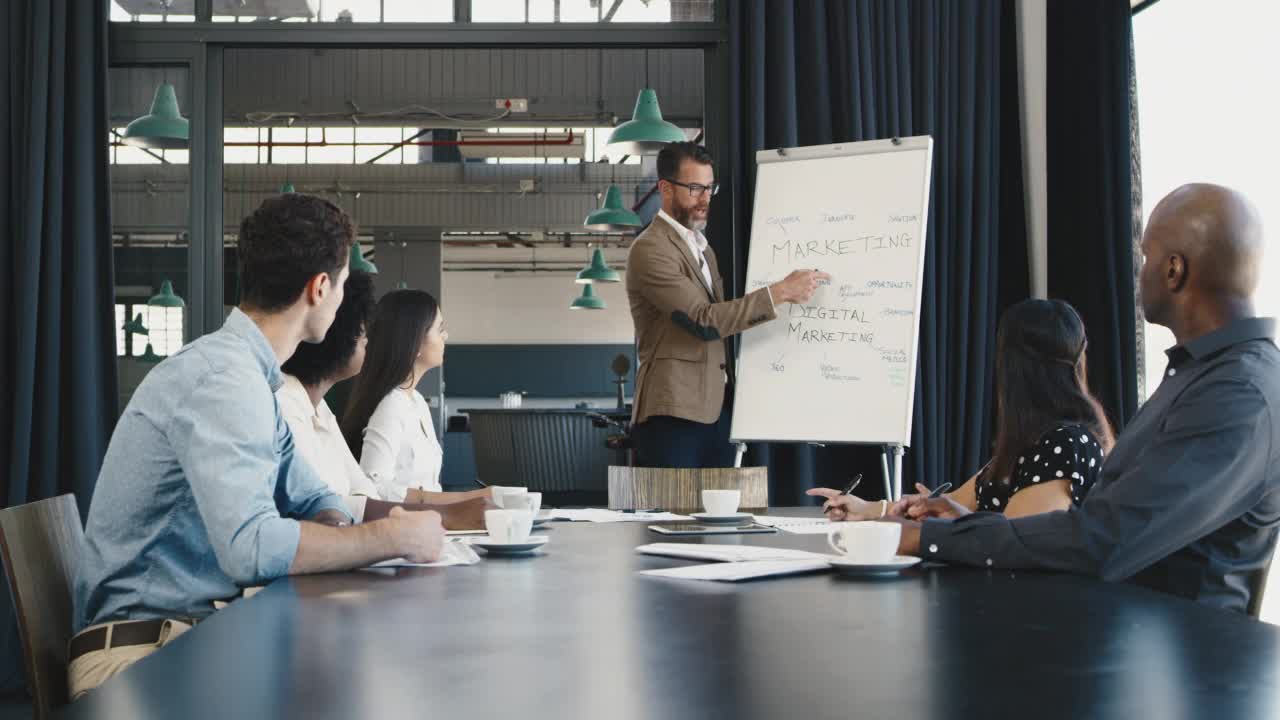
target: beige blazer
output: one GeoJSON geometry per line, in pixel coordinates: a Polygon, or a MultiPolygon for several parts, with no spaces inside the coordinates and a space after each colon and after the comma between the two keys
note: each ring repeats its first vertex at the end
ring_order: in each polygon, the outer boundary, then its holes
{"type": "Polygon", "coordinates": [[[633,422],[640,423],[652,416],[670,416],[703,423],[714,423],[721,413],[724,395],[728,337],[777,317],[769,293],[764,287],[737,300],[725,301],[722,281],[714,252],[709,247],[704,254],[714,285],[709,289],[688,244],[675,228],[659,216],[632,244],[626,269],[626,288],[635,327],[639,363],[634,396],[633,422]]]}

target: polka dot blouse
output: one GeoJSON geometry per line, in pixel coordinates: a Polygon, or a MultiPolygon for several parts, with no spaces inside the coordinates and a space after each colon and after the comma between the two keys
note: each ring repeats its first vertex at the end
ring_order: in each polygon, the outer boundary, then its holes
{"type": "Polygon", "coordinates": [[[1042,483],[1067,479],[1073,506],[1081,504],[1100,474],[1104,453],[1099,442],[1085,425],[1067,424],[1058,427],[1042,435],[1034,445],[1026,449],[1016,460],[1012,479],[1000,481],[990,479],[985,471],[975,483],[978,511],[1003,512],[1011,497],[1020,490],[1042,483]]]}

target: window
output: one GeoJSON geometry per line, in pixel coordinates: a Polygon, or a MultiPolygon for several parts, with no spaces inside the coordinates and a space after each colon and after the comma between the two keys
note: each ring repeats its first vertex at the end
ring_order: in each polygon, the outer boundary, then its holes
{"type": "Polygon", "coordinates": [[[117,343],[117,356],[125,356],[127,352],[126,331],[123,329],[128,317],[127,312],[127,306],[123,304],[115,304],[115,323],[117,343]]]}
{"type": "MultiPolygon", "coordinates": [[[[309,0],[214,0],[212,22],[225,23],[454,23],[454,0],[309,0]]],[[[474,22],[525,23],[586,23],[607,22],[622,23],[709,22],[714,20],[715,0],[471,0],[471,18],[474,22]]],[[[110,19],[114,22],[191,22],[195,20],[192,0],[112,0],[110,19]]]]}
{"type": "Polygon", "coordinates": [[[308,163],[343,164],[350,164],[355,162],[355,150],[352,144],[355,139],[355,128],[349,127],[322,127],[308,129],[308,140],[333,144],[316,147],[308,147],[306,159],[308,163]]]}
{"type": "Polygon", "coordinates": [[[110,6],[110,21],[115,22],[193,22],[195,18],[192,12],[182,12],[168,9],[172,3],[165,0],[113,0],[110,6]]]}
{"type": "Polygon", "coordinates": [[[141,312],[143,320],[149,331],[147,338],[156,353],[163,356],[167,356],[179,350],[183,344],[183,320],[184,308],[154,307],[144,305],[136,308],[136,312],[141,312]]]}
{"type": "Polygon", "coordinates": [[[256,164],[264,162],[262,149],[259,144],[264,139],[263,128],[225,127],[224,132],[224,139],[223,158],[224,164],[256,164]]]}
{"type": "MultiPolygon", "coordinates": [[[[146,303],[169,280],[176,295],[191,302],[189,276],[191,166],[187,149],[149,149],[123,144],[124,128],[136,118],[148,112],[159,83],[173,84],[182,113],[189,112],[189,73],[184,66],[140,65],[109,67],[109,161],[114,164],[111,174],[112,226],[110,245],[113,259],[114,311],[120,410],[127,402],[154,364],[141,361],[149,342],[157,356],[169,355],[181,348],[187,328],[183,309],[150,308],[146,303]],[[148,330],[146,335],[124,329],[137,319],[148,330]]],[[[173,8],[191,7],[191,3],[174,0],[173,8]]]]}
{"type": "MultiPolygon", "coordinates": [[[[421,150],[431,146],[413,144],[432,141],[430,133],[417,137],[423,130],[417,127],[347,126],[313,127],[227,127],[224,131],[224,164],[364,164],[415,164],[423,161],[421,150]]],[[[580,157],[565,149],[540,156],[536,149],[527,154],[504,154],[502,146],[465,153],[465,157],[479,160],[478,155],[490,164],[575,164],[582,162],[619,161],[622,157],[607,148],[612,128],[542,128],[502,127],[485,129],[490,133],[544,135],[553,140],[566,137],[570,131],[581,140],[580,157]]],[[[144,153],[142,149],[121,145],[113,148],[113,163],[136,163],[187,162],[187,150],[152,151],[155,155],[144,153]]],[[[623,164],[641,164],[641,157],[629,156],[623,164]]],[[[694,130],[687,133],[692,137],[698,133],[694,130]]]]}
{"type": "MultiPolygon", "coordinates": [[[[1264,158],[1280,158],[1280,138],[1266,126],[1280,108],[1267,68],[1280,67],[1280,46],[1270,36],[1280,22],[1280,4],[1270,0],[1238,0],[1232,3],[1206,3],[1199,0],[1162,0],[1134,17],[1134,31],[1144,222],[1160,198],[1186,182],[1203,181],[1223,184],[1241,191],[1259,208],[1270,239],[1280,237],[1280,196],[1275,193],[1273,167],[1264,158]]],[[[1149,396],[1161,382],[1167,361],[1163,351],[1174,344],[1172,334],[1163,327],[1145,325],[1145,391],[1149,396]]],[[[1280,308],[1280,245],[1266,252],[1260,288],[1255,300],[1259,314],[1276,315],[1280,308]]]]}
{"type": "MultiPolygon", "coordinates": [[[[371,161],[377,164],[403,164],[406,157],[404,146],[397,146],[417,132],[407,128],[358,127],[355,132],[356,140],[354,163],[367,163],[371,161]]],[[[411,162],[416,162],[416,153],[409,153],[414,156],[411,162]]]]}
{"type": "Polygon", "coordinates": [[[146,148],[130,145],[124,142],[125,126],[112,128],[108,136],[109,151],[109,163],[114,164],[187,164],[189,160],[189,149],[162,149],[146,148]]]}
{"type": "MultiPolygon", "coordinates": [[[[1280,108],[1270,73],[1280,65],[1280,47],[1271,36],[1280,21],[1280,5],[1272,0],[1237,0],[1231,3],[1206,3],[1199,0],[1162,0],[1133,18],[1144,212],[1146,217],[1164,195],[1186,182],[1205,181],[1227,185],[1245,194],[1258,208],[1273,245],[1266,250],[1255,304],[1259,314],[1273,316],[1280,312],[1280,245],[1275,240],[1280,223],[1280,196],[1275,193],[1271,160],[1280,157],[1280,138],[1267,126],[1280,108]]],[[[1145,324],[1145,393],[1152,394],[1164,377],[1166,359],[1163,351],[1175,343],[1172,334],[1166,328],[1145,324]]],[[[1280,622],[1280,574],[1270,574],[1260,618],[1271,623],[1280,622]]]]}
{"type": "Polygon", "coordinates": [[[328,22],[351,23],[408,22],[452,22],[454,18],[454,0],[343,0],[339,2],[308,2],[304,0],[238,0],[234,3],[215,3],[213,22],[328,22]]]}
{"type": "Polygon", "coordinates": [[[588,23],[600,22],[631,23],[709,22],[714,20],[714,0],[526,0],[472,0],[472,22],[523,23],[553,23],[557,22],[588,23]]]}
{"type": "Polygon", "coordinates": [[[134,303],[115,303],[115,311],[117,346],[117,357],[129,356],[138,357],[144,355],[146,347],[150,343],[155,354],[161,356],[169,356],[183,346],[183,308],[151,307],[141,300],[134,303]],[[140,316],[143,326],[147,328],[147,334],[127,331],[124,326],[140,316]]]}

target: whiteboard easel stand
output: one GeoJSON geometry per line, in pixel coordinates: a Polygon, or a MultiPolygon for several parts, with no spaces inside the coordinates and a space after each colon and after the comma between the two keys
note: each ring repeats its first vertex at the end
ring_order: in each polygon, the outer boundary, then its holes
{"type": "Polygon", "coordinates": [[[894,502],[901,498],[902,490],[901,484],[902,480],[902,465],[904,453],[904,448],[900,445],[884,445],[881,459],[885,485],[886,497],[890,502],[894,502]],[[892,465],[888,460],[892,457],[892,465]],[[892,466],[892,474],[889,472],[892,466]]]}
{"type": "MultiPolygon", "coordinates": [[[[901,484],[904,449],[901,445],[884,445],[881,457],[885,496],[890,502],[894,502],[901,498],[901,484]],[[893,461],[890,463],[891,456],[893,461]]],[[[741,468],[747,446],[745,442],[737,442],[734,468],[741,468]]],[[[809,443],[818,447],[825,447],[824,443],[809,443]]]]}
{"type": "MultiPolygon", "coordinates": [[[[902,467],[905,447],[901,444],[883,444],[881,462],[884,482],[885,497],[892,502],[900,499],[902,494],[902,467]]],[[[731,441],[736,447],[735,467],[741,467],[746,448],[745,441],[731,441]]],[[[895,135],[889,139],[890,145],[897,149],[903,149],[904,139],[895,135]]],[[[932,151],[932,137],[907,138],[912,143],[922,140],[927,143],[924,147],[932,151]]],[[[925,199],[923,214],[927,220],[928,204],[929,183],[927,177],[924,191],[925,199]]],[[[776,155],[781,158],[786,158],[791,156],[787,148],[775,148],[776,155]]],[[[923,260],[921,260],[917,282],[922,282],[923,268],[923,260]]],[[[757,152],[758,162],[764,162],[765,150],[757,152]]],[[[920,238],[926,237],[926,226],[922,222],[920,230],[920,238]]],[[[931,170],[931,162],[926,164],[926,176],[931,170]]],[[[811,445],[824,446],[823,443],[810,442],[811,445]]],[[[835,144],[834,149],[840,150],[841,146],[835,144]]]]}

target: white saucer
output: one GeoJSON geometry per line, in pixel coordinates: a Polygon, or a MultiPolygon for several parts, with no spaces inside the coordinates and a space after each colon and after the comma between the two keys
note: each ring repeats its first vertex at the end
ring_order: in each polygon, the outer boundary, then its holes
{"type": "Polygon", "coordinates": [[[896,556],[891,560],[884,563],[861,563],[840,557],[834,557],[829,560],[830,565],[842,574],[851,575],[869,575],[894,573],[918,564],[922,558],[907,556],[896,556]]]}
{"type": "Polygon", "coordinates": [[[754,520],[754,515],[750,513],[739,512],[726,515],[712,515],[708,513],[702,512],[700,513],[692,513],[691,517],[697,521],[704,524],[739,524],[754,520]]]}
{"type": "Polygon", "coordinates": [[[545,536],[531,536],[523,541],[502,543],[492,540],[488,535],[470,538],[470,545],[484,549],[487,553],[497,555],[508,555],[530,553],[548,542],[549,538],[545,536]]]}

